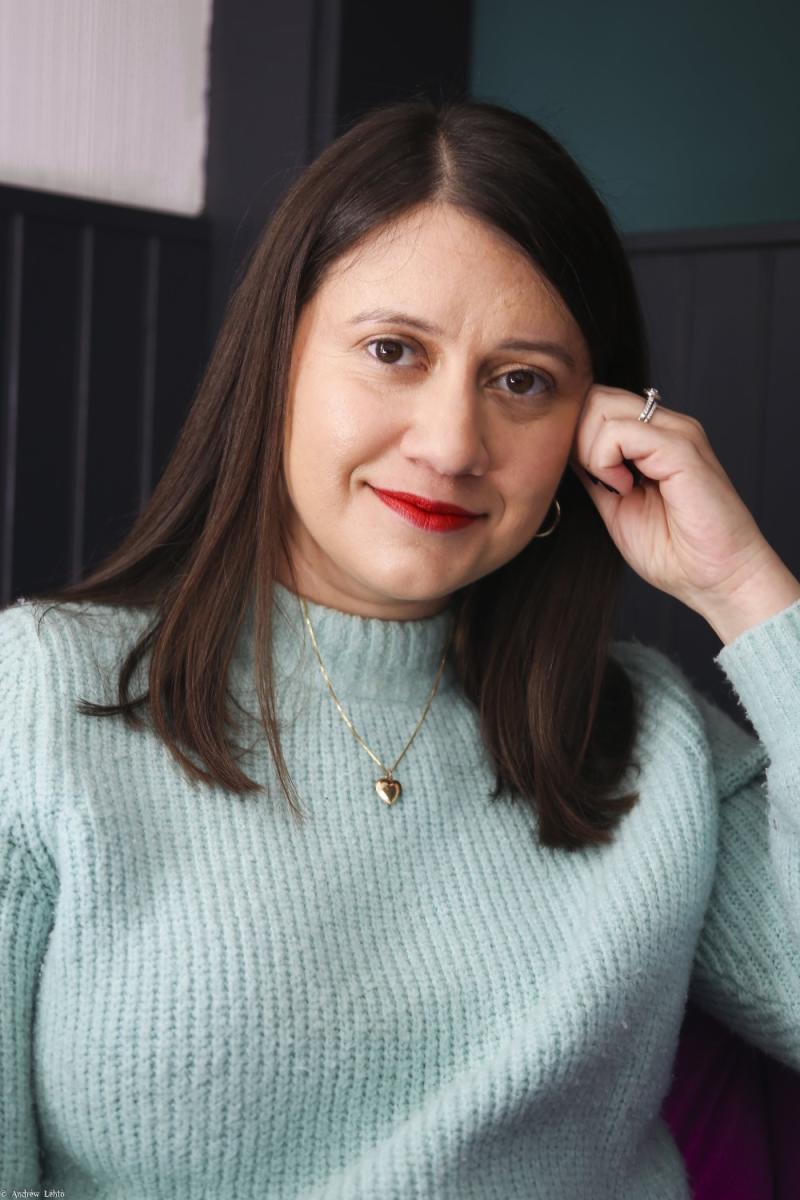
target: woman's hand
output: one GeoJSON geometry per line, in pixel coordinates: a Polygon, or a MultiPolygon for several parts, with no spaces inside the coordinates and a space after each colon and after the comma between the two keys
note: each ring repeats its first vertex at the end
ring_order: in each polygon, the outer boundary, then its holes
{"type": "Polygon", "coordinates": [[[616,546],[634,571],[653,586],[673,596],[707,619],[724,643],[800,598],[800,584],[768,543],[713,451],[701,424],[694,418],[659,404],[648,423],[637,420],[645,405],[645,397],[622,389],[593,384],[586,398],[571,449],[570,464],[595,504],[616,546]],[[622,459],[629,460],[643,476],[639,485],[622,459]],[[587,478],[587,472],[617,491],[617,495],[587,478]]]}

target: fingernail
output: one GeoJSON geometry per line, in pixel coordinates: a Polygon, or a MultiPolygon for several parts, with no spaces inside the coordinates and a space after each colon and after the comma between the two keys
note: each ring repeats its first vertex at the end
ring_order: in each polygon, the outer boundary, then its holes
{"type": "Polygon", "coordinates": [[[596,484],[600,484],[613,493],[619,495],[619,491],[593,475],[584,469],[585,473],[592,482],[596,484]]]}

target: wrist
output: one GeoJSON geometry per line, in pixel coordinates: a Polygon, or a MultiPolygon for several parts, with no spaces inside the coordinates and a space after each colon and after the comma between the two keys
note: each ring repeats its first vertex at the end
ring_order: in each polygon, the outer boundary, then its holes
{"type": "Polygon", "coordinates": [[[747,579],[725,596],[706,602],[698,610],[724,644],[728,644],[743,633],[789,607],[800,598],[800,582],[778,556],[773,553],[769,561],[751,573],[747,579]]]}

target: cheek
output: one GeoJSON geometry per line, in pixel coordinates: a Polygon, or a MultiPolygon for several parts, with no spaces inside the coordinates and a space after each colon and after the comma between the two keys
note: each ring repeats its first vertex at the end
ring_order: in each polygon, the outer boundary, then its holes
{"type": "Polygon", "coordinates": [[[349,386],[341,381],[312,380],[308,378],[295,392],[285,462],[290,490],[326,497],[332,502],[334,493],[340,493],[348,488],[352,474],[377,456],[386,433],[387,421],[374,402],[374,397],[366,397],[358,386],[349,386]]]}
{"type": "Polygon", "coordinates": [[[504,473],[507,501],[529,511],[551,496],[564,470],[572,441],[572,422],[562,420],[552,423],[541,423],[530,428],[524,437],[518,436],[510,441],[507,450],[504,473]]]}

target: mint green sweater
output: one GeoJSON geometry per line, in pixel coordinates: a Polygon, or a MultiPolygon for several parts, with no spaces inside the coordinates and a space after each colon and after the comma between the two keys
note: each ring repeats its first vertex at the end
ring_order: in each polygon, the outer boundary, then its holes
{"type": "MultiPolygon", "coordinates": [[[[686,1200],[690,1189],[680,1154],[661,1116],[687,996],[766,1052],[800,1070],[800,600],[723,647],[716,658],[760,734],[757,742],[692,687],[669,657],[634,640],[611,647],[639,686],[644,712],[639,755],[641,801],[623,820],[612,845],[569,852],[539,847],[527,805],[487,798],[494,781],[476,721],[448,666],[427,718],[398,769],[403,796],[389,807],[375,793],[378,770],[332,704],[293,594],[278,584],[275,594],[279,709],[284,750],[308,818],[298,826],[279,790],[262,731],[240,765],[269,791],[243,798],[189,780],[154,734],[75,713],[74,700],[112,701],[115,663],[146,615],[129,609],[52,611],[36,629],[37,604],[18,602],[0,616],[0,1189],[59,1189],[67,1200],[422,1200],[686,1200]]],[[[360,734],[385,762],[393,762],[422,714],[452,613],[415,621],[370,620],[311,603],[309,611],[334,688],[360,734]]],[[[256,713],[250,620],[242,632],[231,678],[238,696],[256,713]]]]}

